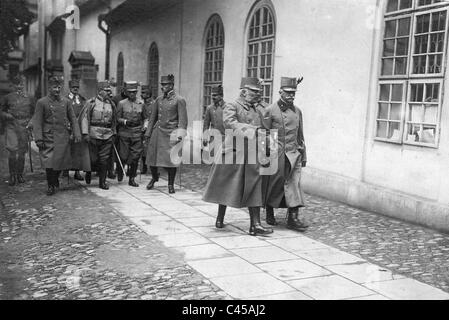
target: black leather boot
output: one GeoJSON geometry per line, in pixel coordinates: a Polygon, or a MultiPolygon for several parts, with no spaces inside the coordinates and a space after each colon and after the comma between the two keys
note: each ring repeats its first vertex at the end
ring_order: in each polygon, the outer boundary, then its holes
{"type": "Polygon", "coordinates": [[[266,208],[266,222],[268,225],[277,226],[278,224],[276,220],[274,215],[274,211],[273,207],[271,207],[267,205],[266,208]]]}
{"type": "Polygon", "coordinates": [[[249,234],[253,236],[260,235],[265,235],[273,233],[273,229],[269,228],[265,228],[261,225],[260,220],[260,207],[252,207],[254,208],[249,208],[250,218],[250,227],[249,234]]]}
{"type": "Polygon", "coordinates": [[[25,159],[24,155],[19,155],[16,164],[17,183],[21,184],[25,183],[25,179],[23,177],[24,168],[25,164],[25,159]]]}
{"type": "Polygon", "coordinates": [[[160,174],[158,172],[158,168],[156,167],[151,167],[150,165],[150,169],[152,177],[152,178],[146,188],[149,190],[153,189],[154,187],[155,182],[159,181],[159,178],[160,174]]]}
{"type": "Polygon", "coordinates": [[[92,173],[90,172],[86,172],[85,175],[85,181],[87,185],[90,185],[91,183],[92,173]]]}
{"type": "Polygon", "coordinates": [[[47,196],[51,196],[55,194],[56,192],[54,184],[54,174],[52,169],[46,169],[46,174],[48,186],[47,193],[46,191],[47,196]]]}
{"type": "Polygon", "coordinates": [[[298,219],[298,214],[299,208],[288,208],[288,213],[287,228],[297,231],[302,232],[306,231],[309,226],[308,225],[305,221],[302,221],[298,219]]]}
{"type": "Polygon", "coordinates": [[[9,172],[10,174],[8,182],[9,186],[14,186],[16,183],[16,161],[17,163],[15,156],[13,157],[9,157],[8,160],[9,172]]]}
{"type": "Polygon", "coordinates": [[[104,190],[109,190],[109,187],[106,182],[107,171],[107,167],[106,165],[102,165],[100,166],[99,177],[99,187],[104,190]]]}
{"type": "Polygon", "coordinates": [[[141,173],[145,175],[145,173],[146,175],[148,171],[148,167],[146,163],[146,157],[142,157],[142,169],[141,173]]]}
{"type": "Polygon", "coordinates": [[[79,171],[77,170],[76,172],[75,170],[74,179],[79,181],[83,181],[84,179],[81,175],[79,171]]]}
{"type": "Polygon", "coordinates": [[[227,206],[223,205],[219,205],[217,218],[216,219],[216,225],[215,223],[216,228],[220,229],[224,228],[224,219],[226,211],[227,206]]]}
{"type": "Polygon", "coordinates": [[[177,168],[167,168],[168,176],[168,188],[169,194],[174,194],[175,192],[174,183],[176,175],[177,168]]]}
{"type": "Polygon", "coordinates": [[[112,180],[116,179],[116,176],[114,172],[114,161],[112,159],[112,155],[109,160],[108,158],[107,171],[107,178],[112,179],[112,180]]]}
{"type": "Polygon", "coordinates": [[[61,171],[57,171],[53,170],[53,179],[55,188],[60,188],[59,178],[61,173],[61,171]]]}
{"type": "Polygon", "coordinates": [[[124,173],[121,167],[117,167],[117,178],[118,182],[122,182],[124,178],[124,173]]]}
{"type": "Polygon", "coordinates": [[[135,187],[139,187],[139,184],[135,182],[135,180],[137,169],[137,163],[133,163],[130,167],[128,171],[129,173],[129,186],[135,187]]]}

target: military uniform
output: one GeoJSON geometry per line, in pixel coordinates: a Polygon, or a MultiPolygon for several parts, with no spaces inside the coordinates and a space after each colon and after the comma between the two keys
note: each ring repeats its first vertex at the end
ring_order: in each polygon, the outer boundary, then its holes
{"type": "MultiPolygon", "coordinates": [[[[148,122],[145,117],[144,104],[138,100],[133,101],[129,98],[119,102],[117,109],[118,134],[119,144],[119,154],[123,165],[127,164],[130,166],[129,173],[129,184],[136,187],[138,186],[134,179],[137,174],[138,161],[142,155],[143,149],[143,143],[142,139],[144,133],[147,128],[148,122]]],[[[126,85],[128,92],[133,91],[137,91],[137,82],[127,82],[126,85]]],[[[119,177],[123,175],[120,168],[119,177]]]]}
{"type": "MultiPolygon", "coordinates": [[[[90,160],[92,167],[96,169],[99,172],[100,188],[108,190],[109,188],[106,183],[107,168],[108,162],[111,157],[111,151],[113,147],[113,141],[116,134],[116,112],[115,107],[112,101],[109,97],[103,97],[99,95],[95,98],[93,98],[88,101],[83,111],[83,118],[81,124],[81,129],[83,136],[88,134],[90,160]]],[[[110,85],[106,82],[102,82],[98,84],[99,90],[104,90],[110,85]]],[[[85,181],[90,183],[90,179],[85,181]]],[[[90,173],[88,175],[90,178],[90,173]]]]}
{"type": "MultiPolygon", "coordinates": [[[[144,108],[145,118],[149,120],[151,116],[152,110],[152,105],[155,101],[151,96],[151,89],[149,85],[142,85],[141,88],[142,98],[144,102],[144,108]]],[[[146,163],[146,157],[148,150],[148,141],[144,141],[144,147],[142,155],[142,174],[146,174],[148,171],[148,167],[146,163]]]]}
{"type": "MultiPolygon", "coordinates": [[[[71,151],[73,163],[72,169],[76,170],[75,177],[78,180],[82,180],[82,178],[79,174],[79,170],[87,171],[91,171],[89,152],[89,148],[88,144],[84,140],[78,143],[74,143],[73,140],[71,146],[71,151]]],[[[70,102],[78,123],[81,127],[81,118],[80,116],[86,102],[85,98],[79,94],[73,94],[71,91],[66,97],[70,102]]],[[[79,87],[79,80],[69,80],[69,87],[71,88],[75,86],[79,87]]]]}
{"type": "MultiPolygon", "coordinates": [[[[217,154],[217,159],[221,156],[221,161],[212,165],[211,171],[205,189],[203,197],[204,201],[237,208],[248,207],[250,214],[250,235],[271,233],[272,230],[263,228],[260,224],[260,207],[263,206],[262,187],[262,177],[260,174],[260,165],[257,161],[254,164],[249,161],[250,157],[258,153],[257,143],[249,143],[254,141],[258,129],[262,128],[262,115],[264,110],[259,104],[246,101],[242,96],[234,102],[225,104],[224,115],[224,125],[225,129],[232,129],[235,136],[245,137],[245,141],[243,149],[237,147],[235,143],[236,138],[232,135],[227,135],[224,144],[224,148],[221,154],[217,154]],[[225,159],[233,159],[233,164],[227,164],[225,159]],[[253,133],[252,138],[249,134],[253,133]]],[[[262,90],[261,86],[257,78],[242,78],[242,87],[254,91],[258,91],[262,90]]]]}
{"type": "MultiPolygon", "coordinates": [[[[25,155],[28,150],[28,145],[29,139],[28,132],[26,128],[33,115],[34,107],[33,99],[22,92],[13,92],[3,97],[0,101],[0,120],[3,124],[5,132],[6,144],[5,146],[9,153],[8,161],[10,174],[9,183],[12,187],[16,182],[23,183],[24,181],[23,176],[25,160],[25,155]]],[[[22,80],[16,80],[15,83],[19,82],[22,80]]]]}
{"type": "MultiPolygon", "coordinates": [[[[182,143],[182,137],[187,129],[188,119],[186,107],[186,102],[184,98],[180,96],[172,89],[170,92],[165,93],[157,98],[153,105],[148,128],[145,135],[149,142],[147,153],[147,165],[149,165],[151,170],[153,183],[158,180],[158,173],[157,168],[162,167],[166,169],[168,173],[169,179],[168,183],[169,187],[169,193],[174,193],[174,184],[177,168],[181,164],[176,164],[172,162],[170,155],[173,147],[179,143],[182,143]],[[176,132],[179,128],[185,132],[178,132],[178,141],[172,142],[171,137],[172,133],[176,132]]],[[[161,77],[161,84],[169,84],[173,85],[174,81],[174,77],[171,75],[161,77]]],[[[146,188],[152,189],[152,181],[146,188]]]]}
{"type": "MultiPolygon", "coordinates": [[[[288,103],[281,98],[275,103],[271,105],[266,109],[263,120],[264,128],[271,130],[275,129],[278,133],[277,147],[278,165],[278,169],[276,173],[271,176],[265,177],[266,181],[266,197],[265,202],[267,209],[267,222],[270,224],[276,224],[273,213],[273,208],[289,208],[289,215],[288,226],[301,231],[306,228],[305,224],[298,221],[298,208],[304,206],[304,195],[300,184],[301,176],[301,169],[307,161],[306,150],[303,132],[303,124],[302,113],[300,109],[292,103],[288,103]]],[[[283,77],[281,80],[281,89],[287,92],[296,92],[297,82],[296,78],[287,78],[283,77]]]]}
{"type": "MultiPolygon", "coordinates": [[[[71,133],[76,143],[81,140],[80,130],[70,101],[65,98],[58,95],[50,94],[38,100],[33,120],[34,128],[33,126],[35,141],[39,148],[40,155],[47,172],[47,177],[49,188],[48,195],[54,194],[54,188],[59,186],[58,178],[61,170],[68,170],[73,167],[70,146],[71,133]]],[[[56,77],[49,80],[50,86],[60,86],[63,80],[56,77]]]]}

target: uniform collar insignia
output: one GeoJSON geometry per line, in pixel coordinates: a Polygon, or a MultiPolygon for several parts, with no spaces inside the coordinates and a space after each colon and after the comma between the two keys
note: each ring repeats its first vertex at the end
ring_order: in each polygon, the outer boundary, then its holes
{"type": "Polygon", "coordinates": [[[284,101],[281,99],[279,99],[278,104],[280,108],[282,111],[283,112],[288,111],[286,110],[291,109],[293,111],[295,111],[295,108],[293,104],[289,104],[284,101]]]}

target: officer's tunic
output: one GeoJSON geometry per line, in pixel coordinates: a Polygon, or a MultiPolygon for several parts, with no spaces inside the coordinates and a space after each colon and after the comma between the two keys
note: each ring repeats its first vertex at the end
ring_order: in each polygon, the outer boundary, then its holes
{"type": "Polygon", "coordinates": [[[23,154],[27,152],[28,148],[28,134],[26,128],[33,115],[34,107],[33,99],[25,94],[21,94],[14,92],[3,97],[0,101],[0,121],[2,121],[5,128],[6,145],[6,149],[11,152],[18,152],[23,154]],[[7,113],[13,116],[14,120],[8,120],[5,118],[7,113]]]}
{"type": "Polygon", "coordinates": [[[117,109],[117,120],[119,124],[118,128],[119,144],[119,153],[124,165],[126,164],[130,165],[139,161],[143,151],[143,146],[142,137],[147,124],[147,119],[145,118],[144,105],[142,102],[137,100],[133,102],[128,99],[119,102],[117,109]],[[124,126],[125,121],[137,123],[132,126],[128,124],[124,126]]]}
{"type": "Polygon", "coordinates": [[[300,186],[301,172],[301,163],[306,160],[306,150],[303,132],[303,126],[302,113],[300,109],[293,105],[289,106],[281,100],[266,108],[264,116],[263,124],[266,129],[274,129],[278,130],[278,169],[276,174],[263,178],[268,180],[266,204],[275,208],[292,208],[304,206],[304,195],[300,186]]]}
{"type": "MultiPolygon", "coordinates": [[[[152,109],[153,108],[152,105],[154,104],[155,100],[151,98],[144,102],[144,106],[145,118],[149,121],[150,117],[151,119],[152,109]]],[[[144,148],[142,156],[145,157],[146,157],[148,150],[148,142],[144,142],[144,148]]]]}
{"type": "MultiPolygon", "coordinates": [[[[188,119],[186,107],[186,100],[172,91],[166,95],[168,96],[159,96],[156,100],[153,106],[148,128],[145,136],[150,138],[146,159],[147,165],[155,167],[175,168],[180,166],[178,164],[174,164],[170,158],[170,154],[173,147],[178,143],[183,143],[175,141],[173,143],[170,138],[173,131],[180,129],[187,130],[188,119]]],[[[183,136],[186,131],[177,133],[177,136],[183,136]]]]}
{"type": "MultiPolygon", "coordinates": [[[[249,160],[248,155],[255,155],[258,151],[253,147],[258,144],[252,143],[246,143],[242,151],[236,148],[234,136],[228,134],[225,138],[223,151],[217,154],[217,158],[221,157],[221,164],[215,162],[212,166],[203,197],[204,201],[228,206],[236,208],[249,207],[260,207],[263,205],[262,188],[262,177],[259,170],[260,166],[256,160],[254,165],[249,160]],[[233,164],[225,164],[226,158],[234,159],[233,164]],[[235,159],[239,159],[243,154],[244,162],[237,163],[235,159]]],[[[245,102],[244,98],[240,98],[235,102],[226,104],[223,112],[224,122],[224,128],[233,130],[235,136],[243,136],[250,128],[253,132],[258,128],[262,128],[262,117],[264,109],[261,105],[251,106],[245,102]]],[[[257,138],[254,136],[252,140],[257,138]]]]}
{"type": "Polygon", "coordinates": [[[70,101],[62,97],[54,98],[49,95],[38,100],[33,121],[33,128],[35,141],[43,141],[45,145],[40,151],[41,158],[46,169],[61,170],[69,170],[73,167],[72,164],[70,142],[71,129],[73,132],[73,136],[80,139],[80,130],[70,101]]]}
{"type": "MultiPolygon", "coordinates": [[[[89,152],[89,148],[88,144],[84,141],[78,143],[74,143],[73,140],[71,146],[71,150],[73,165],[73,169],[87,171],[91,171],[89,152]]],[[[78,123],[81,127],[81,122],[82,120],[80,116],[86,102],[86,99],[80,95],[76,95],[69,93],[66,98],[70,101],[76,117],[78,123]]]]}
{"type": "Polygon", "coordinates": [[[102,99],[99,95],[97,97],[89,100],[84,108],[82,113],[81,130],[83,135],[88,134],[90,138],[89,147],[90,161],[93,168],[99,171],[99,166],[106,165],[110,157],[113,143],[113,137],[116,133],[116,120],[115,107],[112,101],[108,99],[102,99]]]}
{"type": "Polygon", "coordinates": [[[203,132],[207,132],[205,131],[209,129],[214,129],[219,130],[222,135],[224,139],[225,131],[223,120],[223,112],[225,104],[223,100],[217,104],[213,103],[206,108],[203,127],[203,132]]]}

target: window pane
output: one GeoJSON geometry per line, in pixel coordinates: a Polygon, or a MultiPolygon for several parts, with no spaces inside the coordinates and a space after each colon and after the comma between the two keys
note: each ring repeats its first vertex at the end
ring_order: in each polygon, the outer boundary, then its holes
{"type": "Polygon", "coordinates": [[[383,59],[382,64],[382,75],[392,75],[393,73],[393,63],[394,59],[383,59]]]}
{"type": "Polygon", "coordinates": [[[391,38],[396,36],[396,20],[389,20],[391,21],[386,21],[385,34],[385,38],[391,38]]]}
{"type": "Polygon", "coordinates": [[[416,32],[417,34],[421,33],[425,33],[429,32],[430,26],[430,14],[426,14],[417,17],[416,32]]]}
{"type": "Polygon", "coordinates": [[[415,37],[415,48],[414,53],[419,54],[423,53],[427,53],[428,43],[428,35],[422,35],[424,36],[419,36],[415,37]]]}
{"type": "Polygon", "coordinates": [[[401,102],[402,101],[403,91],[403,85],[401,84],[396,84],[392,85],[392,96],[391,101],[397,101],[401,102]]]}
{"type": "Polygon", "coordinates": [[[385,84],[381,84],[383,85],[380,85],[380,101],[390,101],[390,85],[385,84]]]}
{"type": "Polygon", "coordinates": [[[430,143],[434,144],[435,142],[436,132],[436,128],[432,126],[424,126],[420,136],[420,142],[426,143],[430,143]]]}
{"type": "Polygon", "coordinates": [[[406,73],[406,67],[407,59],[405,58],[397,58],[395,61],[395,75],[405,75],[406,73]]]}
{"type": "Polygon", "coordinates": [[[379,108],[378,119],[387,120],[388,120],[388,112],[389,104],[387,103],[379,103],[379,108]]]}
{"type": "Polygon", "coordinates": [[[413,60],[413,73],[416,74],[424,74],[426,70],[426,56],[415,56],[413,60]]]}
{"type": "Polygon", "coordinates": [[[420,126],[418,125],[411,125],[411,124],[407,126],[407,136],[406,140],[409,142],[418,142],[420,138],[419,139],[420,126]]]}
{"type": "Polygon", "coordinates": [[[400,8],[398,9],[402,10],[405,9],[413,7],[412,6],[412,1],[414,0],[401,0],[400,3],[400,8]]]}
{"type": "Polygon", "coordinates": [[[422,123],[423,119],[423,110],[422,105],[411,105],[410,108],[409,117],[409,121],[415,123],[422,123]]]}
{"type": "Polygon", "coordinates": [[[397,36],[405,36],[410,34],[410,18],[406,18],[402,19],[399,19],[398,24],[398,32],[397,36]]]}
{"type": "Polygon", "coordinates": [[[425,107],[424,118],[424,123],[431,124],[436,124],[437,122],[438,107],[436,106],[427,106],[425,107]]]}
{"type": "Polygon", "coordinates": [[[394,56],[394,50],[395,40],[387,40],[385,41],[384,42],[384,51],[383,56],[386,57],[390,57],[394,56]]]}
{"type": "Polygon", "coordinates": [[[399,2],[398,0],[389,0],[387,6],[387,12],[391,12],[396,11],[398,10],[398,6],[399,2]]]}
{"type": "Polygon", "coordinates": [[[439,100],[439,84],[426,84],[426,97],[425,101],[428,102],[433,102],[437,103],[439,100]]]}
{"type": "Polygon", "coordinates": [[[398,141],[400,138],[400,123],[394,122],[390,122],[389,125],[389,131],[388,138],[393,140],[398,141]]]}
{"type": "Polygon", "coordinates": [[[376,137],[381,138],[387,138],[387,122],[385,121],[378,121],[377,124],[377,130],[376,137]]]}
{"type": "Polygon", "coordinates": [[[390,120],[401,120],[401,114],[402,104],[398,104],[395,103],[391,104],[390,117],[389,121],[390,120]]]}
{"type": "Polygon", "coordinates": [[[400,56],[407,55],[408,53],[408,47],[409,39],[407,38],[401,38],[397,40],[396,55],[396,56],[400,56]]]}
{"type": "Polygon", "coordinates": [[[411,90],[410,101],[415,102],[422,102],[423,100],[424,89],[424,85],[422,84],[412,84],[411,86],[411,90]]]}

